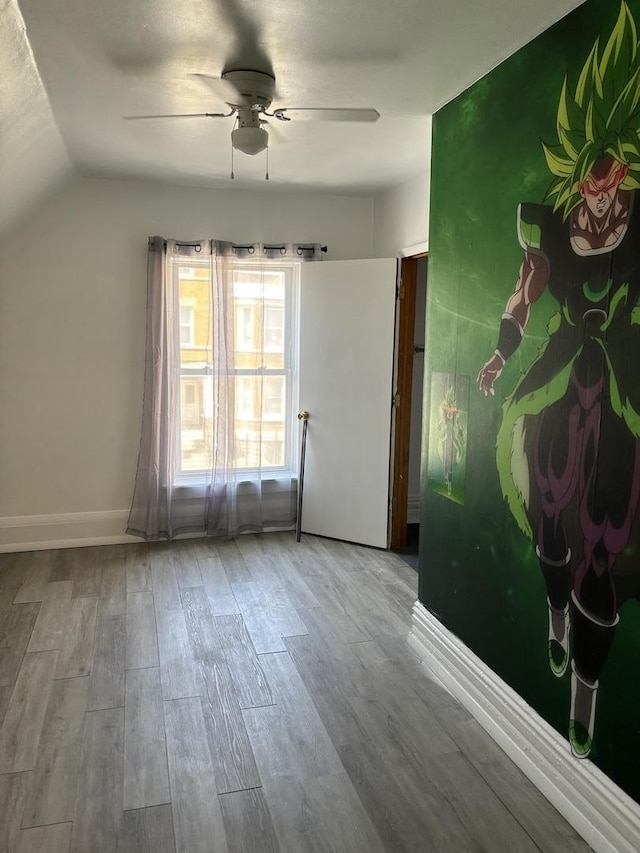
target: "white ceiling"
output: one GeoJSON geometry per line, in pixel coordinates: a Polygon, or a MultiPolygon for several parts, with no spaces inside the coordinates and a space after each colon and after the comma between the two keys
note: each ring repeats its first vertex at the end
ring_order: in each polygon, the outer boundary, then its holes
{"type": "Polygon", "coordinates": [[[0,60],[2,133],[13,142],[12,158],[23,156],[33,135],[45,135],[52,156],[60,158],[58,132],[75,170],[83,175],[158,179],[203,186],[283,188],[321,187],[326,191],[370,195],[425,172],[429,166],[430,114],[577,5],[581,0],[353,0],[0,0],[3,16],[12,26],[11,44],[0,60]],[[160,119],[143,122],[124,121],[126,114],[223,111],[224,105],[194,73],[218,76],[226,69],[246,67],[275,73],[276,93],[272,107],[375,107],[382,116],[375,124],[308,122],[270,123],[270,182],[264,185],[265,156],[235,155],[235,182],[229,184],[231,119],[160,119]],[[20,12],[27,28],[22,33],[20,12]]]}

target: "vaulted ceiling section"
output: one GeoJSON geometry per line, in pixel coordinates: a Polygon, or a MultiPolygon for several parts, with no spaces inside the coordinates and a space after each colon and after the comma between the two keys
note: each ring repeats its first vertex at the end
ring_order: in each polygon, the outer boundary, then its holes
{"type": "Polygon", "coordinates": [[[84,176],[160,180],[196,186],[299,189],[371,196],[428,170],[431,114],[513,52],[580,3],[572,0],[453,0],[268,0],[18,0],[0,0],[3,24],[0,30],[1,228],[73,171],[84,176]],[[270,182],[265,181],[267,151],[252,156],[234,151],[234,182],[230,181],[231,135],[239,116],[128,120],[129,115],[228,112],[229,91],[216,82],[225,71],[249,68],[275,76],[275,92],[269,110],[290,107],[377,109],[380,116],[376,122],[279,120],[265,115],[268,144],[270,182]]]}

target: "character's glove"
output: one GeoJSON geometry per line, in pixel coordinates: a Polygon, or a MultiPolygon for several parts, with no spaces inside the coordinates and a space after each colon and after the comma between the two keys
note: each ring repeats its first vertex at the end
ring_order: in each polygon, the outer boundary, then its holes
{"type": "Polygon", "coordinates": [[[523,328],[515,317],[509,313],[502,314],[497,348],[495,352],[501,357],[503,365],[519,346],[523,336],[523,328]]]}

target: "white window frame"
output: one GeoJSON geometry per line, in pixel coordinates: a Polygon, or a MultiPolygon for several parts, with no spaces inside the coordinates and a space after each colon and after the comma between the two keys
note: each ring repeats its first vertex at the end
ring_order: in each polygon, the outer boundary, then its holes
{"type": "MultiPolygon", "coordinates": [[[[228,375],[245,376],[284,376],[286,392],[285,411],[285,448],[283,465],[260,468],[261,475],[274,478],[296,476],[298,465],[297,457],[299,444],[297,415],[298,405],[299,305],[300,271],[301,263],[297,261],[271,263],[268,268],[273,272],[284,272],[285,307],[283,352],[284,364],[282,369],[267,368],[263,365],[253,368],[233,368],[228,375]]],[[[175,331],[179,352],[180,332],[180,321],[179,284],[181,279],[192,277],[192,271],[197,267],[208,268],[208,261],[198,262],[191,257],[188,264],[181,264],[179,260],[175,261],[173,278],[174,312],[177,322],[175,331]],[[186,268],[190,273],[181,272],[186,268]]],[[[195,485],[204,481],[204,470],[186,471],[182,469],[181,430],[179,428],[176,440],[176,466],[175,475],[176,485],[195,485]]],[[[183,376],[212,376],[213,371],[209,367],[181,365],[179,359],[176,369],[177,396],[178,406],[181,406],[180,383],[183,376]]],[[[238,261],[235,269],[250,271],[260,267],[261,262],[238,261]]],[[[256,472],[256,468],[246,467],[234,468],[236,474],[256,472]]],[[[181,411],[175,422],[181,425],[181,411]]],[[[203,279],[203,287],[208,285],[203,279]]]]}

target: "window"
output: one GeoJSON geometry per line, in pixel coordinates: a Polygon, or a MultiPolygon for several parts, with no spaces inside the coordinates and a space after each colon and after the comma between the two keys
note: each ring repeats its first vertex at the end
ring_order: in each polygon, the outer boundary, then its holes
{"type": "Polygon", "coordinates": [[[181,345],[192,346],[194,342],[194,309],[192,305],[186,304],[180,304],[180,341],[181,345]]]}
{"type": "Polygon", "coordinates": [[[266,351],[271,352],[276,352],[282,347],[284,340],[284,315],[283,306],[278,304],[265,305],[264,320],[264,346],[266,351]]]}
{"type": "Polygon", "coordinates": [[[203,384],[202,379],[186,377],[181,380],[181,409],[183,429],[201,429],[203,418],[203,384]]]}
{"type": "Polygon", "coordinates": [[[236,340],[236,352],[240,351],[247,352],[255,351],[255,330],[254,307],[251,303],[246,304],[241,304],[236,307],[236,324],[235,328],[236,340]]]}
{"type": "Polygon", "coordinates": [[[212,466],[214,457],[216,394],[221,388],[214,388],[214,383],[225,383],[223,390],[228,392],[229,410],[233,411],[233,468],[237,471],[268,467],[274,471],[294,471],[297,448],[297,380],[292,357],[297,350],[297,295],[299,264],[257,265],[246,261],[233,267],[231,304],[227,309],[233,329],[234,365],[222,372],[214,370],[212,334],[224,325],[211,316],[211,300],[208,264],[195,265],[191,257],[188,266],[176,262],[174,280],[178,303],[180,351],[180,428],[177,476],[193,479],[212,466]]]}
{"type": "Polygon", "coordinates": [[[262,408],[263,418],[271,420],[284,420],[285,413],[286,393],[286,386],[283,377],[279,376],[269,376],[264,379],[263,387],[262,408]]]}

